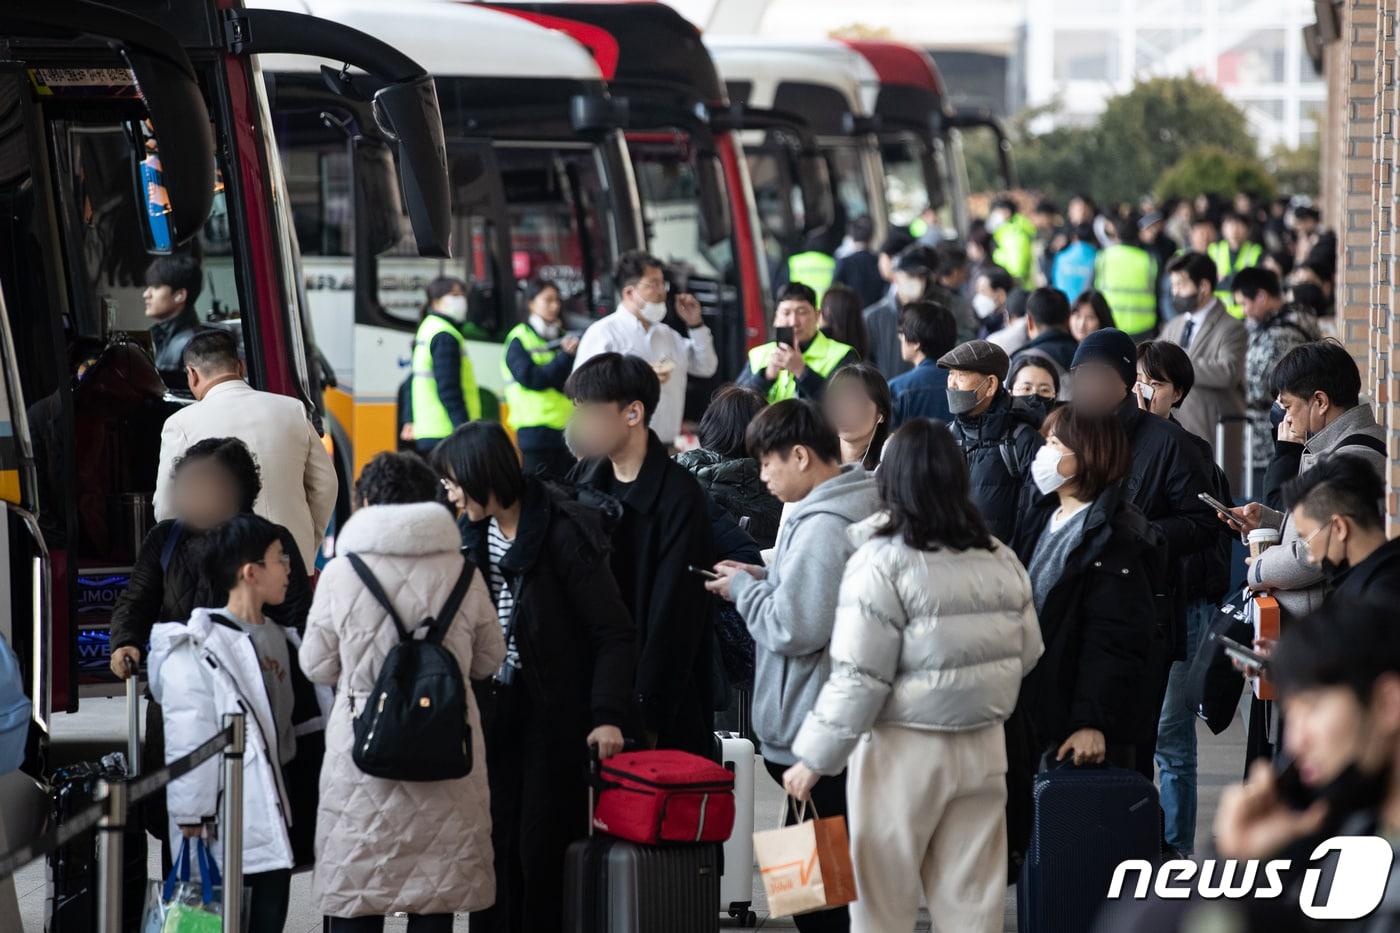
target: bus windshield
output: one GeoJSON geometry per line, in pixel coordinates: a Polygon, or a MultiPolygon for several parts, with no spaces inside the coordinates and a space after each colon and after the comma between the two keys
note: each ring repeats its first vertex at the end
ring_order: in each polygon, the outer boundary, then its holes
{"type": "Polygon", "coordinates": [[[628,138],[651,251],[670,266],[674,274],[683,278],[691,277],[733,283],[736,278],[736,267],[730,237],[710,245],[702,229],[701,192],[699,179],[693,156],[672,142],[634,141],[628,138]]]}
{"type": "Polygon", "coordinates": [[[872,196],[862,162],[859,143],[824,144],[823,149],[829,156],[834,175],[833,181],[836,186],[836,194],[847,218],[870,216],[872,196]]]}
{"type": "MultiPolygon", "coordinates": [[[[171,242],[157,140],[152,134],[129,71],[100,62],[65,63],[59,68],[0,68],[0,204],[0,278],[33,447],[39,527],[53,560],[55,705],[77,708],[69,671],[85,683],[107,679],[107,627],[116,598],[125,588],[139,544],[150,526],[163,421],[189,399],[181,356],[184,343],[201,326],[229,329],[245,347],[246,262],[223,188],[229,166],[221,164],[212,213],[197,238],[182,247],[171,242]]],[[[251,380],[258,382],[262,360],[244,351],[251,380]]],[[[18,601],[28,577],[11,579],[18,601]]],[[[216,125],[217,152],[225,154],[224,135],[216,125]]]]}

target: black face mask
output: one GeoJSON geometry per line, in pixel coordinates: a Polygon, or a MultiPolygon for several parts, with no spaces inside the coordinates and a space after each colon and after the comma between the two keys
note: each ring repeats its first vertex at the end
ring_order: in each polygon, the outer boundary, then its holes
{"type": "Polygon", "coordinates": [[[1171,299],[1171,303],[1175,312],[1180,315],[1185,315],[1190,314],[1196,311],[1199,299],[1199,295],[1194,294],[1186,296],[1178,295],[1173,295],[1171,299]]]}
{"type": "MultiPolygon", "coordinates": [[[[1349,560],[1344,556],[1341,561],[1335,562],[1328,558],[1324,550],[1324,556],[1318,560],[1318,567],[1329,579],[1334,578],[1350,568],[1349,560]]],[[[1330,524],[1327,531],[1328,539],[1327,548],[1330,548],[1332,533],[1330,524]]]]}

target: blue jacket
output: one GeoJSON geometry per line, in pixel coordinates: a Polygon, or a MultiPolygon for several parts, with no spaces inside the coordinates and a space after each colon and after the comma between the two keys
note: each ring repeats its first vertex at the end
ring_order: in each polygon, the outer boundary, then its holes
{"type": "Polygon", "coordinates": [[[1072,303],[1085,290],[1091,286],[1094,276],[1096,258],[1098,250],[1088,243],[1074,242],[1057,254],[1053,262],[1051,277],[1053,287],[1062,291],[1072,303]]]}
{"type": "Polygon", "coordinates": [[[939,419],[946,422],[952,422],[946,395],[948,372],[940,367],[932,359],[926,359],[912,370],[890,380],[890,389],[893,401],[892,421],[891,430],[896,430],[909,420],[922,417],[939,419]]]}

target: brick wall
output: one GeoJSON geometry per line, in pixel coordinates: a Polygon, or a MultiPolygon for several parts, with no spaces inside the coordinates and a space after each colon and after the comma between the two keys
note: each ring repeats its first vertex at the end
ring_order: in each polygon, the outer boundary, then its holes
{"type": "Polygon", "coordinates": [[[1387,486],[1387,509],[1391,536],[1400,533],[1400,375],[1400,322],[1395,322],[1396,283],[1400,276],[1400,211],[1396,211],[1400,177],[1400,93],[1397,89],[1396,23],[1400,0],[1343,0],[1341,38],[1327,47],[1324,54],[1329,99],[1323,127],[1321,200],[1326,223],[1338,231],[1339,249],[1336,291],[1337,333],[1362,368],[1365,390],[1374,401],[1376,417],[1387,430],[1391,462],[1387,486]]]}

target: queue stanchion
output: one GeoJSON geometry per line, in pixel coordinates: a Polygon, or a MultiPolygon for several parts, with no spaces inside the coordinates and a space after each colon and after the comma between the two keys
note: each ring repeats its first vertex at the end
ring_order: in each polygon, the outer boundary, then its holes
{"type": "Polygon", "coordinates": [[[125,681],[128,726],[127,747],[127,773],[130,778],[140,775],[140,705],[138,665],[128,657],[125,665],[128,676],[125,681]]]}
{"type": "Polygon", "coordinates": [[[100,933],[122,933],[122,878],[123,852],[128,806],[128,789],[125,783],[101,781],[97,790],[105,811],[98,824],[99,868],[97,906],[100,933]]]}
{"type": "Polygon", "coordinates": [[[222,826],[224,860],[222,909],[224,933],[242,933],[242,919],[243,868],[242,861],[243,835],[243,758],[245,747],[245,719],[242,713],[225,714],[224,725],[229,731],[229,741],[223,753],[224,779],[224,800],[221,820],[222,826]]]}

